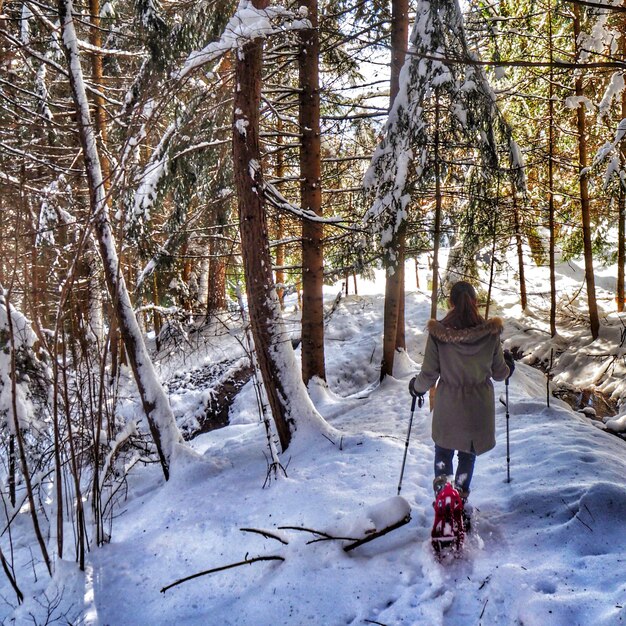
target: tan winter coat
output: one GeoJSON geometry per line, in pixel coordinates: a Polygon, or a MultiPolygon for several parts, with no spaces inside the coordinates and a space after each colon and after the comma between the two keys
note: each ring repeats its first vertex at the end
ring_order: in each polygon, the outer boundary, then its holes
{"type": "Polygon", "coordinates": [[[481,454],[495,447],[495,405],[493,384],[490,379],[503,380],[510,374],[504,359],[499,336],[504,328],[502,318],[495,317],[478,326],[459,330],[448,328],[432,318],[427,325],[429,333],[422,368],[414,383],[415,392],[426,393],[438,380],[432,427],[432,438],[437,445],[445,448],[481,454]]]}

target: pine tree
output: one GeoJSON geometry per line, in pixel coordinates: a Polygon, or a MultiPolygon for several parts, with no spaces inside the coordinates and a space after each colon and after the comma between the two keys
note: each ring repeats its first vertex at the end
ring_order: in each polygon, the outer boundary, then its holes
{"type": "MultiPolygon", "coordinates": [[[[399,257],[391,244],[406,225],[411,199],[435,197],[433,245],[435,253],[440,242],[443,205],[442,186],[445,180],[454,174],[469,193],[468,213],[477,219],[477,211],[497,176],[500,165],[499,151],[502,147],[513,163],[515,159],[509,130],[497,108],[495,96],[475,54],[470,50],[464,28],[462,15],[458,2],[418,2],[415,24],[411,35],[408,58],[402,71],[399,91],[385,128],[385,138],[375,153],[365,181],[367,188],[376,196],[367,217],[376,221],[387,266],[394,271],[399,257]],[[455,158],[458,164],[455,175],[453,165],[455,158]]],[[[433,262],[433,313],[438,299],[438,259],[436,253],[433,262]]],[[[466,228],[462,236],[471,237],[476,229],[466,228]]]]}
{"type": "MultiPolygon", "coordinates": [[[[319,74],[320,50],[318,24],[318,0],[306,0],[304,4],[311,27],[300,31],[301,43],[299,53],[299,121],[301,137],[300,157],[301,207],[318,215],[322,215],[321,161],[320,108],[320,95],[319,74]]],[[[302,319],[302,377],[306,385],[314,376],[325,382],[323,287],[324,262],[323,253],[323,223],[305,220],[302,225],[302,274],[303,296],[302,319]]]]}
{"type": "Polygon", "coordinates": [[[140,332],[125,281],[121,273],[107,206],[100,158],[85,89],[76,32],[74,25],[73,6],[71,0],[59,0],[58,7],[59,17],[63,33],[63,47],[66,55],[69,79],[75,106],[79,134],[83,150],[84,166],[89,188],[90,208],[110,297],[115,302],[117,319],[151,431],[166,479],[169,477],[169,468],[175,445],[182,441],[167,397],[158,380],[140,332]]]}

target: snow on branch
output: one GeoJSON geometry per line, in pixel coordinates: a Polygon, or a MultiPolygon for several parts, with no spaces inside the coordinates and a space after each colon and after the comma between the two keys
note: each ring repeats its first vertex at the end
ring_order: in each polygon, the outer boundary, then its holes
{"type": "Polygon", "coordinates": [[[594,108],[594,104],[588,97],[582,96],[570,96],[565,99],[564,103],[566,108],[573,110],[575,110],[581,106],[584,105],[588,112],[593,112],[594,108]]]}
{"type": "MultiPolygon", "coordinates": [[[[26,27],[30,33],[30,26],[25,26],[30,18],[34,15],[52,31],[56,31],[60,28],[58,24],[50,20],[35,2],[25,2],[23,6],[22,31],[23,32],[26,27]],[[24,19],[24,11],[27,11],[28,17],[24,19]]],[[[144,53],[126,51],[118,49],[112,49],[99,47],[77,37],[77,44],[79,48],[94,53],[105,55],[111,57],[145,57],[144,53]]],[[[27,46],[30,42],[30,38],[24,39],[23,33],[22,40],[27,46]]]]}
{"type": "MultiPolygon", "coordinates": [[[[105,459],[102,471],[100,473],[100,491],[104,490],[105,481],[118,453],[122,446],[134,436],[138,436],[138,430],[136,420],[131,420],[117,435],[114,440],[109,442],[109,451],[105,459]]],[[[107,441],[106,433],[102,432],[100,435],[100,441],[107,441]]]]}
{"type": "MultiPolygon", "coordinates": [[[[270,205],[279,210],[288,212],[300,219],[314,222],[330,224],[341,226],[344,222],[343,218],[337,216],[326,218],[318,215],[310,210],[299,207],[289,202],[280,192],[275,186],[264,180],[263,187],[264,197],[270,205]]],[[[251,163],[250,168],[254,171],[258,170],[258,163],[251,163]]],[[[344,225],[343,228],[350,228],[344,225]]]]}
{"type": "Polygon", "coordinates": [[[466,59],[474,59],[467,46],[460,9],[458,2],[432,2],[420,1],[416,9],[416,15],[406,60],[400,75],[400,89],[393,103],[385,129],[385,136],[373,155],[371,164],[364,180],[364,187],[375,197],[364,219],[380,224],[382,246],[387,246],[408,216],[407,208],[411,198],[411,188],[433,177],[434,156],[431,152],[432,136],[435,131],[429,123],[425,110],[436,94],[447,94],[453,115],[449,121],[449,131],[466,136],[478,134],[481,138],[479,149],[484,161],[494,161],[495,141],[492,135],[493,120],[496,116],[495,97],[481,69],[471,64],[458,65],[450,62],[461,52],[466,59]]]}
{"type": "Polygon", "coordinates": [[[590,33],[581,33],[578,44],[581,49],[579,60],[584,63],[588,61],[593,54],[598,54],[608,48],[613,56],[617,51],[619,35],[611,27],[609,23],[609,19],[611,15],[611,7],[598,5],[589,13],[593,13],[590,33]]]}
{"type": "Polygon", "coordinates": [[[168,174],[170,158],[168,150],[170,142],[179,127],[180,119],[178,118],[167,129],[153,153],[139,178],[139,184],[135,193],[132,212],[129,218],[133,224],[144,224],[150,219],[150,211],[158,193],[158,184],[168,174]]]}
{"type": "Polygon", "coordinates": [[[613,75],[606,89],[602,99],[598,106],[599,112],[598,116],[601,119],[608,114],[611,105],[613,101],[617,102],[625,87],[624,75],[623,72],[615,72],[613,75]]]}
{"type": "MultiPolygon", "coordinates": [[[[52,68],[61,75],[69,78],[69,72],[57,63],[47,54],[40,53],[34,48],[25,44],[18,38],[14,36],[8,31],[4,29],[0,29],[0,33],[7,41],[28,54],[29,57],[34,58],[52,68]]],[[[120,107],[122,103],[110,97],[109,94],[101,91],[86,82],[85,85],[85,90],[94,95],[102,98],[107,102],[120,107]]],[[[74,43],[78,49],[78,38],[76,35],[74,43]]]]}
{"type": "Polygon", "coordinates": [[[382,247],[387,249],[407,219],[411,197],[420,189],[426,189],[437,177],[442,157],[434,150],[439,141],[464,144],[479,163],[483,180],[493,177],[500,168],[499,146],[508,149],[513,178],[518,188],[524,189],[523,162],[519,149],[512,139],[512,132],[498,109],[496,97],[483,68],[484,63],[470,50],[465,31],[459,0],[418,0],[406,59],[399,78],[400,85],[384,129],[384,137],[374,153],[370,166],[364,177],[364,188],[373,199],[364,220],[373,224],[379,234],[382,247]],[[446,111],[445,123],[439,126],[435,120],[438,110],[446,111]]]}
{"type": "Polygon", "coordinates": [[[6,290],[0,285],[0,332],[4,333],[8,333],[11,326],[14,336],[15,348],[27,347],[25,348],[32,348],[37,340],[37,336],[32,329],[32,324],[28,318],[11,304],[7,307],[6,290]]]}
{"type": "Polygon", "coordinates": [[[622,186],[626,187],[626,175],[620,163],[620,156],[618,153],[618,149],[626,134],[626,119],[622,119],[618,124],[613,141],[605,143],[598,151],[593,160],[593,166],[596,167],[608,159],[608,164],[604,174],[604,189],[608,188],[612,179],[616,178],[622,186]]]}
{"type": "Polygon", "coordinates": [[[240,0],[239,5],[235,13],[228,23],[219,40],[208,44],[204,49],[191,53],[176,77],[182,79],[193,70],[203,65],[217,60],[228,51],[241,48],[246,44],[256,39],[263,38],[282,32],[310,28],[311,24],[307,17],[306,8],[300,7],[298,13],[276,6],[271,6],[265,9],[254,8],[249,0],[240,0]]]}

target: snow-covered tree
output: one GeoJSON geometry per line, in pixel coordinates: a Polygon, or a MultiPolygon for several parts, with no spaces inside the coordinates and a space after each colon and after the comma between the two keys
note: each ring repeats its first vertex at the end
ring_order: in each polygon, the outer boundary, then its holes
{"type": "Polygon", "coordinates": [[[375,197],[365,218],[373,220],[379,233],[388,273],[397,272],[398,252],[393,246],[398,234],[406,227],[411,200],[434,196],[433,239],[434,256],[433,275],[433,311],[435,310],[438,292],[438,261],[436,252],[441,235],[443,202],[442,187],[448,177],[455,176],[469,196],[469,202],[474,210],[488,194],[500,168],[501,153],[509,154],[509,164],[514,164],[517,156],[510,141],[510,133],[498,109],[495,94],[490,86],[477,54],[470,49],[464,29],[463,16],[458,1],[433,0],[418,2],[407,58],[400,77],[400,88],[387,121],[383,140],[373,156],[372,163],[365,179],[365,187],[375,197]]]}
{"type": "MultiPolygon", "coordinates": [[[[269,243],[263,175],[260,155],[259,134],[259,114],[261,94],[261,72],[263,44],[261,28],[252,34],[237,53],[233,124],[233,149],[235,178],[238,200],[240,229],[248,305],[256,354],[266,393],[283,451],[288,448],[296,431],[333,432],[316,410],[308,395],[295,361],[295,357],[282,316],[280,304],[273,280],[269,243]]],[[[267,0],[259,0],[245,6],[249,23],[264,23],[267,0]]]]}
{"type": "Polygon", "coordinates": [[[121,271],[109,214],[109,210],[99,152],[84,81],[77,35],[74,23],[74,8],[71,0],[59,0],[58,9],[62,32],[62,40],[67,62],[69,79],[76,112],[78,129],[83,151],[84,166],[89,188],[90,208],[94,231],[98,244],[110,297],[115,304],[118,323],[153,437],[166,479],[169,475],[169,468],[173,455],[175,445],[182,441],[167,397],[157,377],[141,333],[126,284],[121,271]]]}

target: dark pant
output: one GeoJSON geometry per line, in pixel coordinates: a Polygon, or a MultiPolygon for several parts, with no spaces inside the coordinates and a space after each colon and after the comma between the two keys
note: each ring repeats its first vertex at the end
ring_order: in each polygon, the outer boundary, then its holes
{"type": "MultiPolygon", "coordinates": [[[[469,494],[469,489],[473,473],[476,456],[476,454],[469,452],[458,451],[458,463],[455,476],[455,483],[456,487],[469,494]]],[[[435,444],[435,457],[434,464],[435,478],[442,476],[450,476],[454,473],[453,468],[453,462],[454,450],[444,448],[435,444]]]]}

